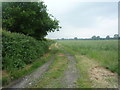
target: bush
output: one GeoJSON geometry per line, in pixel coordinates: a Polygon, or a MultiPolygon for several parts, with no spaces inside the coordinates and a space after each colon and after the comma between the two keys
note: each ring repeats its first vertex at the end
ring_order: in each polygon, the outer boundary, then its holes
{"type": "Polygon", "coordinates": [[[46,53],[48,50],[49,45],[51,44],[51,40],[45,40],[39,41],[31,37],[23,35],[24,34],[14,33],[13,33],[6,31],[3,30],[2,33],[2,46],[3,44],[2,51],[2,58],[3,56],[2,65],[3,65],[2,68],[6,70],[10,70],[11,71],[10,69],[15,68],[21,68],[25,66],[27,64],[29,64],[33,62],[39,57],[46,53]]]}

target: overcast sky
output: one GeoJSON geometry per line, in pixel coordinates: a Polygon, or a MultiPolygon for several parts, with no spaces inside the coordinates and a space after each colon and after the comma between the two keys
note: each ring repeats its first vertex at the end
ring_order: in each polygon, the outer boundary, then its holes
{"type": "Polygon", "coordinates": [[[81,2],[78,0],[43,0],[47,6],[48,12],[54,16],[54,17],[60,21],[60,26],[62,27],[59,31],[48,33],[47,38],[55,39],[60,38],[72,38],[76,37],[81,38],[89,38],[93,36],[94,35],[102,37],[107,37],[105,36],[110,35],[112,38],[114,34],[118,33],[118,3],[116,2],[81,2]]]}

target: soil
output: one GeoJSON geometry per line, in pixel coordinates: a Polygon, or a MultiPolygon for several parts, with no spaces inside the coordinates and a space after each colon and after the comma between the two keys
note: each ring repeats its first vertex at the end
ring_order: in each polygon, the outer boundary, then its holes
{"type": "Polygon", "coordinates": [[[65,56],[65,55],[61,53],[57,56],[65,56]]]}
{"type": "MultiPolygon", "coordinates": [[[[118,84],[117,81],[118,83],[117,78],[118,77],[117,74],[110,71],[109,70],[99,66],[98,66],[91,68],[91,74],[90,72],[91,80],[97,82],[97,83],[101,83],[101,86],[105,88],[118,88],[118,84]]],[[[94,83],[94,87],[99,87],[100,88],[96,83],[94,83]]]]}
{"type": "Polygon", "coordinates": [[[96,88],[118,88],[118,77],[117,73],[114,73],[109,70],[105,68],[100,66],[99,63],[98,63],[94,60],[82,55],[81,56],[82,60],[84,64],[88,66],[88,71],[89,77],[91,81],[93,86],[91,87],[96,88]]]}

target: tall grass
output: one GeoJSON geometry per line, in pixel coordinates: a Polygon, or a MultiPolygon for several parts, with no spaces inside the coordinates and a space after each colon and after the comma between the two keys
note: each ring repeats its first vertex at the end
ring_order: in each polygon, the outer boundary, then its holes
{"type": "Polygon", "coordinates": [[[75,54],[79,54],[89,56],[87,57],[92,58],[96,60],[100,63],[100,65],[105,67],[109,69],[113,72],[117,72],[120,76],[120,71],[118,71],[118,41],[116,40],[62,40],[58,41],[58,42],[65,46],[65,48],[71,52],[71,53],[75,54]]]}

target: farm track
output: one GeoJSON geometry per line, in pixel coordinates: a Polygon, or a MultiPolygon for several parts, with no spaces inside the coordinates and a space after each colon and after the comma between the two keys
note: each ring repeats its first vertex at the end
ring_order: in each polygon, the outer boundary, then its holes
{"type": "MultiPolygon", "coordinates": [[[[76,63],[75,56],[71,54],[67,51],[65,50],[61,47],[60,47],[65,54],[66,58],[67,56],[68,63],[67,68],[64,72],[64,76],[61,81],[62,81],[63,88],[74,88],[77,86],[75,84],[80,75],[79,76],[79,71],[77,67],[76,68],[76,63]]],[[[58,46],[56,43],[57,47],[58,47],[58,46]]]]}
{"type": "MultiPolygon", "coordinates": [[[[59,43],[55,43],[55,48],[59,49],[62,49],[62,51],[62,53],[65,53],[60,55],[62,56],[60,57],[64,56],[62,57],[66,57],[67,61],[66,67],[67,65],[67,67],[63,73],[63,76],[60,78],[58,78],[60,82],[61,88],[75,88],[76,87],[75,83],[77,80],[79,76],[78,71],[76,65],[76,63],[75,56],[70,54],[70,53],[63,49],[61,48],[63,47],[61,47],[57,44],[59,43]]],[[[58,54],[55,55],[58,56],[59,56],[59,52],[58,54]]],[[[34,83],[33,88],[35,84],[38,84],[36,83],[34,83]]],[[[39,85],[41,83],[39,82],[38,82],[39,85]]],[[[49,73],[50,68],[48,71],[49,73]]],[[[38,77],[39,80],[38,81],[41,79],[39,78],[38,77]]]]}
{"type": "Polygon", "coordinates": [[[34,82],[35,84],[38,78],[40,79],[42,76],[42,74],[48,70],[50,65],[51,65],[54,59],[54,56],[52,56],[49,61],[40,67],[32,73],[31,74],[19,79],[14,82],[12,82],[9,86],[8,84],[7,88],[25,88],[33,84],[34,82]]]}
{"type": "Polygon", "coordinates": [[[66,55],[68,60],[68,68],[64,71],[64,75],[63,80],[62,79],[64,86],[63,84],[64,88],[75,88],[76,87],[75,83],[77,80],[79,76],[78,71],[76,67],[76,64],[75,57],[67,52],[66,51],[66,55]]]}
{"type": "MultiPolygon", "coordinates": [[[[55,44],[55,48],[60,49],[62,50],[62,53],[55,54],[57,55],[55,56],[60,56],[62,60],[62,57],[66,57],[67,62],[66,66],[68,67],[64,70],[63,75],[63,76],[59,78],[59,77],[55,79],[59,81],[59,84],[62,86],[59,88],[75,88],[76,87],[75,83],[77,80],[79,76],[78,71],[76,65],[76,63],[75,56],[70,54],[70,53],[63,49],[61,48],[63,47],[60,47],[56,42],[55,44]]],[[[33,86],[33,87],[39,86],[38,87],[41,85],[39,81],[38,86],[37,83],[36,82],[36,86],[35,86],[35,82],[33,86]]],[[[51,87],[51,84],[49,85],[48,83],[48,86],[46,85],[47,88],[51,87]]],[[[48,73],[50,73],[51,68],[50,70],[49,68],[48,73]]],[[[52,86],[54,86],[54,82],[53,85],[52,86]]],[[[44,85],[43,87],[45,88],[44,85]]],[[[62,68],[61,66],[60,68],[62,68]]],[[[44,79],[43,80],[44,82],[44,79]]]]}

